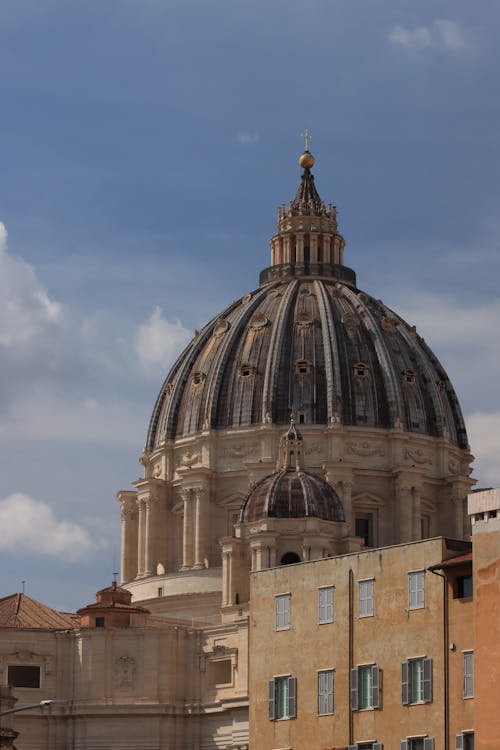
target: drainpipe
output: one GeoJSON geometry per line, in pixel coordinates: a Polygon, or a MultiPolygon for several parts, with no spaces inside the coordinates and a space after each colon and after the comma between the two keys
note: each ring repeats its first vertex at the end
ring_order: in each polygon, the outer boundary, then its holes
{"type": "Polygon", "coordinates": [[[354,576],[351,568],[349,571],[349,620],[348,629],[349,659],[348,682],[348,696],[349,718],[349,745],[353,745],[354,729],[354,718],[351,706],[350,684],[351,674],[354,664],[354,622],[353,618],[354,602],[354,576]]]}
{"type": "Polygon", "coordinates": [[[428,569],[431,573],[443,579],[443,652],[444,674],[443,686],[444,708],[444,750],[449,750],[449,741],[448,737],[449,733],[449,655],[448,651],[449,637],[448,606],[447,583],[446,576],[429,567],[428,569]]]}

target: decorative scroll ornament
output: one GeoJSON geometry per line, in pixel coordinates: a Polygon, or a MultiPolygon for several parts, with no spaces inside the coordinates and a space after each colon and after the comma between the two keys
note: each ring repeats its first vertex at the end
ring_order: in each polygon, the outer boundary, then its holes
{"type": "Polygon", "coordinates": [[[256,444],[240,444],[227,447],[224,451],[224,456],[231,458],[245,458],[253,454],[256,450],[256,444]]]}
{"type": "Polygon", "coordinates": [[[261,330],[267,326],[269,322],[268,318],[262,313],[256,313],[252,318],[248,327],[252,330],[257,331],[261,330]]]}
{"type": "Polygon", "coordinates": [[[414,462],[420,465],[428,464],[432,464],[432,460],[429,455],[419,448],[415,449],[405,448],[405,458],[414,462]]]}
{"type": "Polygon", "coordinates": [[[114,675],[115,683],[118,688],[126,689],[132,687],[135,679],[136,669],[136,663],[135,659],[129,656],[124,655],[116,658],[114,665],[114,675]]]}
{"type": "Polygon", "coordinates": [[[199,463],[201,458],[201,453],[198,451],[187,451],[183,454],[182,454],[178,460],[177,465],[181,467],[190,467],[199,463]]]}
{"type": "Polygon", "coordinates": [[[215,336],[220,336],[227,332],[230,326],[229,322],[223,318],[219,318],[216,322],[214,327],[213,334],[215,336]]]}
{"type": "Polygon", "coordinates": [[[347,444],[347,452],[353,454],[363,457],[378,456],[385,456],[385,450],[379,446],[375,446],[366,441],[361,442],[351,442],[347,444]]]}

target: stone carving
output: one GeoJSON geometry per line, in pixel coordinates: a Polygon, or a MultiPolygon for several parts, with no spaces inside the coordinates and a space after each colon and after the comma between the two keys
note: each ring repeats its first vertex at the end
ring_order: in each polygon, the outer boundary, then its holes
{"type": "Polygon", "coordinates": [[[387,331],[393,331],[395,328],[398,322],[397,318],[393,317],[386,317],[382,319],[381,324],[383,329],[387,331]]]}
{"type": "Polygon", "coordinates": [[[378,446],[372,444],[367,441],[363,441],[361,442],[351,442],[347,444],[347,452],[353,454],[357,455],[361,457],[380,456],[385,456],[385,451],[382,447],[378,446]]]}
{"type": "Polygon", "coordinates": [[[114,670],[114,675],[115,683],[118,688],[126,689],[132,687],[135,679],[136,667],[135,659],[129,656],[123,655],[115,659],[114,670]]]}
{"type": "Polygon", "coordinates": [[[178,458],[177,465],[180,467],[190,467],[200,463],[201,455],[200,451],[187,451],[178,458]]]}
{"type": "Polygon", "coordinates": [[[238,445],[232,445],[224,450],[224,456],[231,458],[239,458],[239,459],[247,457],[255,452],[256,448],[256,444],[240,444],[238,445]]]}
{"type": "Polygon", "coordinates": [[[313,323],[313,319],[305,312],[301,312],[296,316],[295,322],[299,327],[304,328],[310,327],[313,323]]]}
{"type": "Polygon", "coordinates": [[[448,468],[450,473],[452,474],[456,474],[458,473],[460,468],[460,464],[458,460],[450,459],[448,463],[448,468]]]}
{"type": "Polygon", "coordinates": [[[154,465],[153,474],[153,476],[156,478],[160,478],[162,473],[162,467],[160,462],[159,462],[154,465]]]}
{"type": "Polygon", "coordinates": [[[257,331],[261,330],[267,326],[269,322],[268,318],[262,313],[256,313],[252,318],[250,322],[249,326],[251,330],[257,331]]]}
{"type": "Polygon", "coordinates": [[[214,327],[213,334],[215,336],[220,336],[227,332],[230,326],[229,322],[223,318],[219,318],[216,322],[214,327]]]}
{"type": "Polygon", "coordinates": [[[320,454],[322,453],[322,448],[320,444],[309,444],[305,450],[305,454],[307,455],[320,454]]]}
{"type": "Polygon", "coordinates": [[[242,303],[245,304],[249,303],[250,302],[252,298],[252,294],[248,293],[242,299],[242,303]]]}
{"type": "Polygon", "coordinates": [[[419,448],[415,449],[406,448],[404,454],[406,459],[410,460],[420,465],[428,464],[432,464],[432,460],[429,455],[419,448]]]}

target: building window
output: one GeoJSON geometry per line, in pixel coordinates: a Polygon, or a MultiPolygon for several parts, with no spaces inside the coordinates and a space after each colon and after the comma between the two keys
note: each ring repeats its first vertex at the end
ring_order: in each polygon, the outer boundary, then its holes
{"type": "Polygon", "coordinates": [[[362,743],[357,743],[353,745],[348,745],[348,750],[383,750],[383,744],[378,742],[360,742],[362,743]]]}
{"type": "Polygon", "coordinates": [[[333,714],[334,710],[334,669],[329,670],[323,670],[318,672],[318,714],[333,714]]]}
{"type": "Polygon", "coordinates": [[[269,719],[272,720],[296,718],[296,678],[289,676],[282,676],[276,677],[269,681],[269,719]]]}
{"type": "Polygon", "coordinates": [[[105,624],[105,618],[103,617],[96,617],[95,620],[95,627],[98,628],[104,628],[105,624]]]}
{"type": "Polygon", "coordinates": [[[288,592],[287,594],[277,595],[275,598],[276,630],[286,630],[290,628],[290,604],[291,596],[288,592]]]}
{"type": "Polygon", "coordinates": [[[455,587],[455,597],[460,599],[465,598],[472,598],[473,594],[472,575],[465,576],[461,576],[457,577],[455,587]]]}
{"type": "Polygon", "coordinates": [[[350,693],[351,711],[359,710],[380,708],[380,671],[377,665],[366,665],[352,669],[350,675],[350,693]]]}
{"type": "Polygon", "coordinates": [[[318,588],[318,623],[332,623],[334,618],[333,613],[333,606],[334,586],[330,586],[326,587],[318,588]]]}
{"type": "Polygon", "coordinates": [[[463,673],[464,677],[463,688],[463,697],[466,698],[474,697],[474,652],[463,652],[463,673]]]}
{"type": "Polygon", "coordinates": [[[158,597],[163,597],[164,595],[164,588],[162,587],[158,587],[157,590],[158,597]]]}
{"type": "Polygon", "coordinates": [[[359,618],[364,617],[373,616],[374,612],[374,579],[359,581],[359,618]]]}
{"type": "Polygon", "coordinates": [[[12,687],[17,688],[32,688],[36,689],[40,688],[40,666],[8,665],[7,683],[12,687]]]}
{"type": "Polygon", "coordinates": [[[366,379],[369,375],[369,367],[364,363],[357,363],[359,364],[355,364],[353,369],[354,371],[354,375],[358,378],[366,379]]]}
{"type": "Polygon", "coordinates": [[[416,738],[408,738],[400,741],[400,750],[434,750],[434,737],[418,737],[416,738]]]}
{"type": "Polygon", "coordinates": [[[424,571],[408,572],[408,609],[418,609],[424,607],[424,571]]]}
{"type": "Polygon", "coordinates": [[[209,681],[211,685],[228,684],[232,683],[232,664],[231,659],[225,659],[221,660],[217,660],[209,662],[209,681]]]}
{"type": "Polygon", "coordinates": [[[364,540],[364,545],[367,547],[374,547],[373,538],[373,523],[372,518],[369,514],[365,516],[355,516],[355,536],[360,537],[364,540]]]}
{"type": "Polygon", "coordinates": [[[455,742],[455,750],[474,750],[474,732],[466,732],[456,735],[455,742]]]}
{"type": "Polygon", "coordinates": [[[415,659],[407,660],[402,663],[402,703],[406,705],[411,704],[432,702],[432,659],[420,657],[415,659]]]}

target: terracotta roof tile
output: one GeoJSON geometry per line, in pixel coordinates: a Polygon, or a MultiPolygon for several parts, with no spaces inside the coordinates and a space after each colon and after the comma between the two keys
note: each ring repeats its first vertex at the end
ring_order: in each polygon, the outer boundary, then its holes
{"type": "Polygon", "coordinates": [[[44,629],[72,629],[78,626],[78,621],[73,614],[59,612],[41,603],[22,593],[17,593],[0,599],[0,627],[9,628],[44,629]]]}

